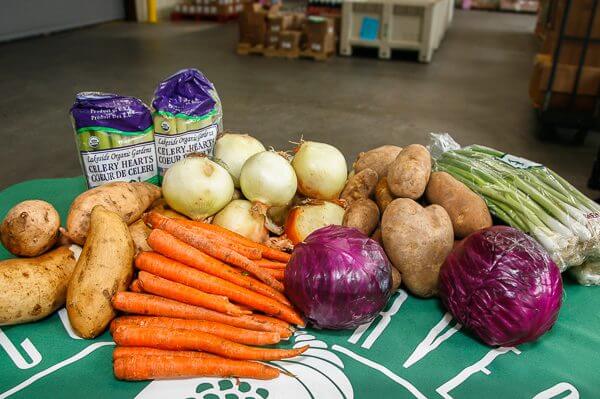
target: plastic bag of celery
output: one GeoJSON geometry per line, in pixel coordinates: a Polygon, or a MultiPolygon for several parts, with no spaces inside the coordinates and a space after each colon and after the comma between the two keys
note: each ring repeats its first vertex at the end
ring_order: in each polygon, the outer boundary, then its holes
{"type": "Polygon", "coordinates": [[[562,271],[600,256],[600,206],[588,198],[556,173],[541,164],[483,146],[473,145],[461,148],[448,134],[433,134],[430,149],[435,162],[435,170],[445,171],[458,179],[484,198],[492,214],[512,226],[518,228],[531,235],[545,247],[562,271]]]}
{"type": "Polygon", "coordinates": [[[159,84],[155,91],[152,106],[154,113],[154,126],[158,159],[158,167],[161,178],[171,165],[191,153],[201,153],[212,155],[214,145],[218,135],[222,130],[222,111],[220,99],[214,86],[198,69],[184,69],[167,78],[159,84]]]}
{"type": "Polygon", "coordinates": [[[158,184],[158,174],[151,113],[149,108],[140,99],[107,93],[93,92],[83,92],[76,95],[76,99],[71,109],[71,118],[76,137],[76,141],[80,155],[80,162],[89,188],[113,181],[145,181],[158,184]]]}

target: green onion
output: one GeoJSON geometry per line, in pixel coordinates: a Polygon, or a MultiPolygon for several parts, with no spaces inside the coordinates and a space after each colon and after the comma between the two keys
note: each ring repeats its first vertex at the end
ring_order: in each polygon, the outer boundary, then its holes
{"type": "Polygon", "coordinates": [[[596,220],[595,213],[600,212],[600,206],[588,198],[556,173],[541,165],[517,167],[503,160],[505,153],[486,147],[475,145],[460,149],[446,151],[436,160],[435,168],[449,173],[484,198],[492,214],[512,226],[532,235],[548,250],[562,270],[582,263],[585,259],[600,256],[600,219],[596,220]]]}

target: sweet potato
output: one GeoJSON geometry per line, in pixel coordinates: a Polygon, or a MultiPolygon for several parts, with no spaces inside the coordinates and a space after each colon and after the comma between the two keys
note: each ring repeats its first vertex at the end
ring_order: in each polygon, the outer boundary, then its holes
{"type": "Polygon", "coordinates": [[[426,189],[425,196],[428,202],[432,204],[437,204],[443,207],[447,212],[452,222],[455,236],[459,238],[463,238],[475,231],[492,226],[492,219],[485,201],[478,195],[472,191],[465,185],[446,172],[433,172],[426,189]]]}
{"type": "Polygon", "coordinates": [[[426,188],[431,172],[431,157],[428,150],[424,146],[417,144],[413,144],[404,148],[393,162],[389,166],[387,178],[387,183],[390,190],[393,195],[400,198],[409,198],[415,200],[419,199],[423,194],[426,188]]]}
{"type": "Polygon", "coordinates": [[[345,211],[342,223],[343,226],[352,227],[356,228],[366,235],[369,236],[376,228],[379,223],[380,214],[377,205],[372,200],[365,198],[354,201],[345,211]]]}
{"type": "Polygon", "coordinates": [[[369,198],[373,195],[378,179],[377,172],[369,168],[366,168],[349,178],[340,196],[340,198],[344,200],[349,204],[359,199],[365,199],[369,198]]]}
{"type": "Polygon", "coordinates": [[[405,285],[413,294],[423,297],[429,297],[437,294],[440,267],[452,249],[454,242],[454,237],[451,221],[446,211],[440,205],[431,205],[424,208],[412,199],[400,198],[390,202],[383,215],[382,222],[382,236],[385,250],[392,263],[400,272],[405,285]]]}
{"type": "Polygon", "coordinates": [[[102,205],[107,210],[112,211],[118,214],[124,222],[128,225],[139,219],[144,211],[161,195],[160,188],[148,183],[139,183],[113,182],[89,190],[79,195],[73,202],[70,208],[66,224],[66,230],[61,231],[74,242],[83,246],[89,229],[90,221],[90,216],[93,208],[98,205],[102,205]]]}
{"type": "Polygon", "coordinates": [[[385,176],[380,178],[376,186],[375,191],[375,199],[381,213],[383,213],[388,205],[392,202],[394,198],[392,194],[389,189],[387,182],[387,177],[385,176]]]}
{"type": "Polygon", "coordinates": [[[111,304],[112,297],[118,292],[125,290],[129,284],[133,273],[134,244],[127,226],[120,215],[101,206],[95,206],[91,212],[89,233],[81,255],[76,265],[68,287],[66,307],[70,322],[76,333],[83,338],[93,338],[102,333],[109,323],[117,315],[111,304]]]}
{"type": "Polygon", "coordinates": [[[188,217],[177,212],[168,206],[164,198],[160,198],[155,201],[150,208],[150,211],[158,213],[162,215],[170,218],[186,220],[190,220],[188,217]]]}
{"type": "Polygon", "coordinates": [[[59,247],[36,258],[22,258],[0,261],[0,326],[24,323],[41,319],[49,315],[64,305],[69,281],[76,264],[76,258],[81,251],[80,247],[74,245],[59,247]]]}
{"type": "Polygon", "coordinates": [[[0,238],[6,249],[15,255],[27,257],[34,257],[42,254],[54,246],[59,237],[60,217],[55,208],[50,204],[44,201],[38,200],[28,200],[20,203],[11,208],[4,219],[0,228],[0,238]]]}
{"type": "Polygon", "coordinates": [[[147,239],[150,234],[152,229],[147,226],[142,219],[138,220],[129,226],[129,231],[131,235],[133,241],[136,254],[140,252],[147,251],[152,251],[151,247],[147,244],[147,239]]]}
{"type": "Polygon", "coordinates": [[[384,145],[365,152],[360,152],[353,166],[355,172],[357,173],[367,168],[374,170],[378,175],[380,177],[386,176],[388,172],[388,167],[390,164],[398,155],[402,150],[402,148],[394,145],[384,145]]]}

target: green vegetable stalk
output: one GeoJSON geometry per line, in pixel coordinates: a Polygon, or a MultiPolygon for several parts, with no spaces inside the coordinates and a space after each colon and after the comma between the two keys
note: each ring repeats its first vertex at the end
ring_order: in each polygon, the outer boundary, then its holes
{"type": "Polygon", "coordinates": [[[436,170],[446,171],[484,198],[491,212],[497,217],[513,227],[518,228],[533,236],[545,247],[562,270],[582,264],[585,260],[600,257],[600,206],[588,198],[557,174],[544,166],[485,147],[474,145],[466,148],[447,150],[437,157],[435,164],[436,170]]]}

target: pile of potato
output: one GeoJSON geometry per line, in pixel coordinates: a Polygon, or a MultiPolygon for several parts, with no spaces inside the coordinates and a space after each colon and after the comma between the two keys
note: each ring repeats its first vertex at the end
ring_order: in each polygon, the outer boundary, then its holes
{"type": "Polygon", "coordinates": [[[135,252],[145,241],[144,233],[136,223],[142,215],[161,195],[159,187],[146,183],[114,182],[86,191],[75,199],[70,208],[65,229],[60,228],[60,216],[53,206],[45,201],[32,200],[19,203],[8,212],[0,228],[0,238],[4,246],[12,253],[20,258],[0,261],[0,325],[10,325],[34,321],[46,317],[65,304],[72,327],[83,338],[93,338],[102,332],[115,315],[110,300],[115,293],[125,289],[129,283],[133,272],[132,263],[135,252]],[[135,247],[132,235],[138,237],[135,247]]]}
{"type": "Polygon", "coordinates": [[[342,225],[357,228],[382,244],[391,262],[400,273],[402,281],[409,291],[418,296],[429,297],[437,294],[440,267],[453,247],[455,239],[461,239],[473,232],[492,225],[492,219],[484,200],[446,172],[432,172],[432,160],[429,152],[423,145],[413,144],[403,148],[387,145],[359,154],[341,197],[347,204],[342,225]]]}

